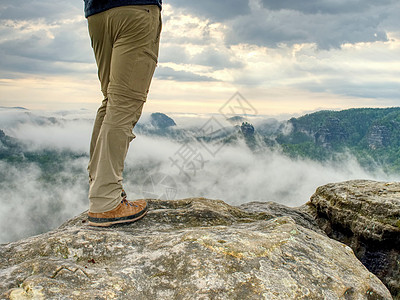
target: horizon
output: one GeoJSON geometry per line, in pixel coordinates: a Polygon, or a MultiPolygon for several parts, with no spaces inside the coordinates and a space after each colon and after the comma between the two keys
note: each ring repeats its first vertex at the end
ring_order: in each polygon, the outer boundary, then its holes
{"type": "MultiPolygon", "coordinates": [[[[257,113],[253,114],[239,114],[241,113],[232,114],[232,117],[236,116],[252,118],[273,118],[281,121],[292,118],[292,117],[296,118],[322,111],[332,111],[337,112],[356,109],[387,109],[400,108],[400,105],[395,106],[362,106],[358,107],[338,108],[317,108],[313,110],[305,110],[294,113],[266,114],[261,114],[257,113]]],[[[92,114],[94,119],[96,111],[89,108],[82,107],[78,107],[71,109],[51,109],[31,108],[23,106],[4,106],[0,105],[0,109],[7,110],[7,109],[14,110],[23,110],[31,112],[39,113],[41,112],[46,114],[53,113],[85,111],[92,114]]],[[[218,112],[208,112],[204,113],[192,112],[166,111],[156,110],[152,111],[144,110],[140,119],[139,118],[139,123],[144,117],[154,113],[161,113],[169,116],[172,115],[186,117],[190,118],[195,117],[207,118],[211,116],[219,116],[217,115],[225,116],[218,112]]]]}

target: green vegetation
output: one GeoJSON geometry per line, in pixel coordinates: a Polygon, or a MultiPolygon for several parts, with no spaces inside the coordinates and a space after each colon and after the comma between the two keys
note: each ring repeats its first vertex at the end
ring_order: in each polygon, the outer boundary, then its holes
{"type": "MultiPolygon", "coordinates": [[[[33,164],[39,167],[41,171],[41,175],[40,180],[50,184],[59,179],[56,178],[64,171],[67,162],[71,162],[78,158],[87,157],[87,154],[83,153],[77,153],[70,150],[44,149],[46,150],[31,150],[27,149],[27,146],[20,141],[4,134],[4,132],[0,130],[0,161],[10,163],[15,166],[25,166],[33,164]]],[[[7,176],[7,174],[1,171],[0,175],[0,179],[3,180],[2,176],[7,176]]],[[[79,170],[76,170],[78,175],[79,170]]]]}
{"type": "Polygon", "coordinates": [[[279,133],[276,138],[276,142],[280,145],[284,153],[292,157],[299,157],[308,158],[319,161],[340,157],[340,153],[349,153],[355,156],[363,167],[370,169],[381,167],[388,173],[400,173],[400,108],[394,106],[393,108],[375,109],[371,108],[353,109],[338,111],[321,111],[303,116],[299,118],[292,118],[287,123],[293,128],[289,134],[279,133]]]}
{"type": "MultiPolygon", "coordinates": [[[[278,121],[264,124],[264,127],[256,128],[251,124],[247,122],[234,126],[232,130],[224,128],[203,137],[202,132],[195,128],[188,132],[183,129],[175,128],[173,120],[162,114],[153,114],[153,126],[148,128],[139,124],[137,128],[141,135],[160,136],[179,142],[190,141],[193,137],[206,143],[236,144],[242,138],[250,149],[254,152],[262,152],[266,150],[279,148],[285,155],[295,159],[305,158],[322,162],[331,160],[340,162],[344,156],[350,154],[356,158],[362,167],[368,170],[382,169],[388,173],[396,174],[400,173],[400,107],[379,109],[367,108],[338,111],[320,111],[297,118],[292,118],[280,127],[278,121]]],[[[66,161],[70,162],[83,157],[88,158],[86,153],[79,153],[69,150],[46,149],[42,150],[29,150],[23,142],[6,135],[0,129],[0,161],[10,163],[15,166],[26,164],[33,164],[38,166],[42,172],[42,180],[50,182],[64,171],[66,161]]],[[[82,176],[87,174],[82,168],[75,173],[82,176]]]]}

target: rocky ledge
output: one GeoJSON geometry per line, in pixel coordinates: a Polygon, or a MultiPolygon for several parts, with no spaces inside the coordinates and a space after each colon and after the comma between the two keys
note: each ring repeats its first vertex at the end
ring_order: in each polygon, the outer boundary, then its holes
{"type": "Polygon", "coordinates": [[[393,299],[385,285],[358,260],[349,246],[330,238],[319,227],[319,206],[310,203],[300,209],[293,209],[274,203],[249,203],[238,207],[230,206],[222,201],[199,198],[171,201],[149,200],[150,211],[144,219],[132,224],[103,229],[87,226],[86,212],[67,222],[56,230],[20,241],[0,246],[0,296],[9,299],[259,299],[393,299]]]}
{"type": "Polygon", "coordinates": [[[349,245],[363,264],[372,272],[379,277],[389,289],[395,299],[400,299],[400,182],[379,182],[364,180],[356,180],[326,185],[319,187],[308,203],[301,209],[313,215],[320,228],[324,230],[329,237],[349,245]]]}

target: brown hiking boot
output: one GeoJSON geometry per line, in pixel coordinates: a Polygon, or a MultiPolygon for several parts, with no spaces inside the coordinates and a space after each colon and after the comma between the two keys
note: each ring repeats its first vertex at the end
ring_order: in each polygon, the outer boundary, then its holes
{"type": "Polygon", "coordinates": [[[89,212],[88,215],[89,225],[94,226],[106,227],[115,224],[128,223],[133,222],[140,219],[146,215],[147,211],[147,204],[145,200],[129,201],[124,198],[118,206],[114,209],[110,211],[102,213],[93,213],[89,212]]]}

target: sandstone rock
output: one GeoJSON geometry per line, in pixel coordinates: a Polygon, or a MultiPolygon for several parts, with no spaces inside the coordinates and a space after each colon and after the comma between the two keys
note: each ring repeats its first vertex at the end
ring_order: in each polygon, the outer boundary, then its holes
{"type": "Polygon", "coordinates": [[[318,222],[320,226],[329,236],[350,246],[362,263],[382,280],[390,290],[395,299],[400,299],[400,183],[391,183],[362,180],[355,180],[341,183],[329,184],[318,188],[310,201],[303,209],[312,214],[318,222]]]}
{"type": "Polygon", "coordinates": [[[368,134],[367,137],[368,147],[371,149],[375,149],[388,146],[390,143],[390,129],[385,126],[377,125],[373,125],[370,129],[368,134]]]}
{"type": "Polygon", "coordinates": [[[324,125],[318,129],[318,131],[314,134],[315,142],[327,148],[331,147],[333,144],[344,141],[348,136],[346,128],[342,123],[341,120],[335,117],[329,117],[324,125]]]}
{"type": "Polygon", "coordinates": [[[159,113],[152,113],[150,116],[150,122],[155,128],[164,129],[172,126],[176,126],[176,124],[174,120],[165,114],[161,113],[157,112],[159,113]]]}
{"type": "Polygon", "coordinates": [[[297,224],[301,226],[312,230],[323,235],[326,235],[325,231],[321,229],[315,219],[308,213],[298,209],[298,208],[287,207],[287,206],[274,202],[252,202],[248,203],[244,203],[238,207],[246,211],[254,214],[258,213],[262,213],[268,216],[277,217],[283,217],[283,216],[292,218],[295,222],[297,224]]]}
{"type": "MultiPolygon", "coordinates": [[[[0,246],[0,293],[3,298],[18,299],[145,299],[372,299],[391,299],[390,293],[384,285],[358,261],[349,247],[308,228],[315,226],[310,218],[303,220],[303,225],[296,223],[293,218],[287,216],[273,217],[274,205],[255,203],[237,207],[230,206],[222,201],[195,198],[173,201],[149,200],[151,210],[143,220],[129,225],[101,229],[87,226],[85,213],[67,222],[57,230],[16,242],[0,246]]],[[[294,218],[300,220],[303,213],[294,214],[294,218]]]]}

